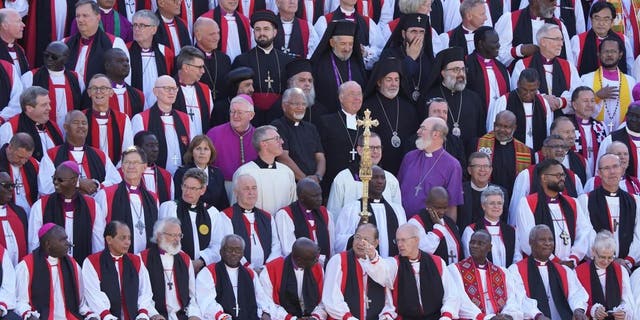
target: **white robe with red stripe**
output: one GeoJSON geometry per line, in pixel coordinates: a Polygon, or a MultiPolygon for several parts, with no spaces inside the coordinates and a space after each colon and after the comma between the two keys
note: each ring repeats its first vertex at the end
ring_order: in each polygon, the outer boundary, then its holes
{"type": "MultiPolygon", "coordinates": [[[[276,226],[282,252],[282,256],[286,256],[290,254],[292,249],[293,243],[297,240],[295,234],[295,227],[294,222],[288,213],[284,209],[280,209],[274,216],[276,226]]],[[[327,211],[328,222],[327,226],[329,237],[329,244],[332,252],[329,254],[332,255],[336,253],[334,245],[335,239],[335,228],[331,213],[327,211]]],[[[318,244],[318,241],[315,229],[318,224],[314,222],[313,229],[314,229],[313,233],[309,238],[318,244]]],[[[324,255],[320,255],[319,259],[323,265],[328,258],[331,258],[324,255]]],[[[307,225],[311,225],[308,222],[307,225]]]]}

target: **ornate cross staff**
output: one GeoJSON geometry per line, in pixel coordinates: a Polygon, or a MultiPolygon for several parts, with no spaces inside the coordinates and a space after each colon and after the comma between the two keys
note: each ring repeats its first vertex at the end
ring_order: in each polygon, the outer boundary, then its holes
{"type": "Polygon", "coordinates": [[[368,223],[369,218],[371,214],[368,210],[368,194],[369,182],[372,177],[372,164],[369,145],[369,141],[371,133],[369,128],[378,126],[379,124],[378,120],[370,118],[371,111],[367,108],[364,112],[364,117],[362,120],[358,119],[356,124],[364,128],[363,135],[363,153],[361,157],[359,176],[363,184],[362,203],[362,210],[360,213],[360,224],[368,223]]]}

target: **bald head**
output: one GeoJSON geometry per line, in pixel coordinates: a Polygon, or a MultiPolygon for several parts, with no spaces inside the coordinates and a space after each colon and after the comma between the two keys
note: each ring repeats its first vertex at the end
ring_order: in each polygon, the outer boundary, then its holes
{"type": "Polygon", "coordinates": [[[316,243],[305,237],[301,237],[294,242],[292,246],[292,253],[291,251],[292,258],[297,265],[303,268],[308,268],[313,266],[318,261],[319,249],[318,245],[316,243]]]}
{"type": "Polygon", "coordinates": [[[448,194],[447,190],[443,187],[439,186],[435,187],[433,187],[429,192],[426,200],[428,203],[434,201],[438,199],[446,199],[448,202],[448,194]]]}
{"type": "Polygon", "coordinates": [[[220,37],[220,29],[218,23],[214,20],[210,18],[204,17],[199,17],[194,24],[194,37],[195,37],[197,46],[201,49],[206,52],[210,52],[218,48],[220,37]]]}

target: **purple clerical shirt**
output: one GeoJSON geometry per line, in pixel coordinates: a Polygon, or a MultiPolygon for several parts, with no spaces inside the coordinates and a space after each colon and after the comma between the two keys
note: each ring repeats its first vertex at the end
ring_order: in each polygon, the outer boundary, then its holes
{"type": "Polygon", "coordinates": [[[414,150],[406,154],[402,162],[397,177],[399,181],[402,197],[402,203],[407,215],[407,220],[425,207],[425,201],[430,190],[434,187],[441,186],[448,190],[449,198],[449,206],[456,206],[463,203],[462,182],[462,170],[459,162],[442,148],[437,150],[430,155],[421,150],[414,150]]]}
{"type": "Polygon", "coordinates": [[[251,141],[255,128],[251,124],[247,132],[240,134],[236,133],[227,121],[227,123],[211,128],[206,134],[212,141],[217,153],[217,156],[213,165],[218,167],[222,171],[225,181],[231,181],[234,173],[242,164],[252,161],[257,158],[257,152],[253,147],[251,141]]]}
{"type": "MultiPolygon", "coordinates": [[[[119,37],[126,43],[133,41],[133,31],[132,26],[125,16],[112,9],[107,13],[101,10],[101,21],[103,26],[103,30],[108,33],[119,37]],[[114,14],[118,14],[120,22],[120,33],[118,34],[115,33],[115,25],[114,14]]],[[[74,19],[71,25],[70,36],[75,36],[78,32],[76,20],[74,19]]]]}

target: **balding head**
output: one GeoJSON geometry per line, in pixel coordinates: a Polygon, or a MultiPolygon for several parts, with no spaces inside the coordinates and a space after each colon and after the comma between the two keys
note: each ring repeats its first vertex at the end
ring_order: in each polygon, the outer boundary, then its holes
{"type": "Polygon", "coordinates": [[[214,20],[210,18],[204,17],[199,17],[194,24],[194,29],[193,33],[196,40],[197,46],[201,49],[206,52],[210,52],[218,48],[220,37],[220,29],[218,23],[214,20]]]}
{"type": "Polygon", "coordinates": [[[306,269],[311,267],[317,263],[320,251],[318,246],[316,243],[305,237],[301,237],[296,240],[293,244],[291,254],[294,261],[296,265],[306,269]]]}

